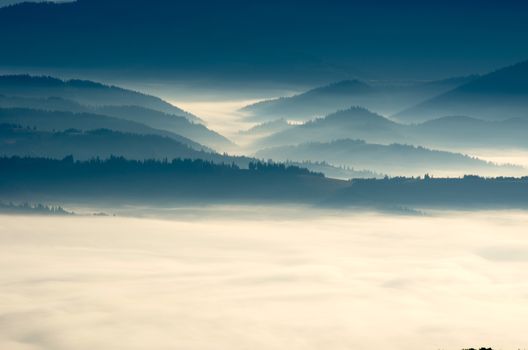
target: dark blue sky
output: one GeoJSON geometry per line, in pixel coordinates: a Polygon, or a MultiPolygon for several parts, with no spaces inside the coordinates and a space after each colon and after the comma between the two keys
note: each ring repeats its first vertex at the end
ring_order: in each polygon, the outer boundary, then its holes
{"type": "Polygon", "coordinates": [[[493,1],[480,0],[404,1],[385,0],[341,1],[214,0],[174,1],[150,0],[83,0],[76,3],[56,5],[32,4],[0,9],[0,38],[0,45],[3,49],[0,67],[35,67],[108,69],[159,75],[195,75],[234,79],[303,80],[330,80],[342,77],[359,77],[369,79],[426,79],[488,71],[509,64],[528,59],[528,2],[507,0],[493,1]]]}

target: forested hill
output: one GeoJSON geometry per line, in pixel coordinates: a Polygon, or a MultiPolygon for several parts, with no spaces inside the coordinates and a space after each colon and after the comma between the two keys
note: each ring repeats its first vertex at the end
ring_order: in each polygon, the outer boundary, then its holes
{"type": "Polygon", "coordinates": [[[324,204],[332,207],[343,208],[348,206],[357,207],[381,206],[380,204],[387,206],[396,206],[413,208],[426,207],[434,207],[446,209],[479,209],[528,208],[528,176],[520,178],[507,177],[487,178],[470,175],[459,178],[434,178],[426,176],[422,178],[410,178],[402,177],[379,179],[359,179],[351,181],[351,185],[324,204]]]}
{"type": "Polygon", "coordinates": [[[476,176],[466,176],[462,178],[409,178],[405,177],[346,181],[329,179],[318,173],[314,173],[300,167],[281,164],[252,162],[246,170],[232,164],[216,164],[202,160],[134,161],[115,157],[105,160],[75,161],[71,156],[60,160],[38,158],[0,157],[0,196],[5,200],[66,202],[104,204],[137,204],[160,203],[182,204],[213,203],[294,203],[342,208],[351,207],[384,207],[503,208],[528,208],[528,177],[516,178],[484,178],[476,176]]]}
{"type": "Polygon", "coordinates": [[[115,157],[105,160],[75,161],[72,156],[57,160],[42,158],[31,158],[11,157],[0,159],[0,169],[4,169],[0,174],[0,194],[10,199],[23,200],[63,200],[82,201],[93,200],[101,204],[107,201],[124,203],[135,202],[179,202],[250,201],[267,201],[314,202],[347,185],[345,181],[327,179],[321,174],[311,172],[303,168],[271,163],[250,163],[248,169],[242,169],[234,164],[217,164],[203,160],[177,159],[170,161],[136,161],[115,157]]]}

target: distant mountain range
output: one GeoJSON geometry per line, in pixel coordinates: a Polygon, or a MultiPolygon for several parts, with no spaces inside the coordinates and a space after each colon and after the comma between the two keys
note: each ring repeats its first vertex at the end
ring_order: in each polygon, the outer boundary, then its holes
{"type": "Polygon", "coordinates": [[[315,161],[317,162],[306,161],[298,162],[292,161],[281,162],[287,166],[294,166],[307,169],[313,172],[320,173],[324,174],[327,177],[335,179],[349,180],[352,179],[365,179],[384,178],[386,175],[367,170],[363,170],[354,168],[349,166],[336,166],[332,165],[325,161],[315,161]]]}
{"type": "Polygon", "coordinates": [[[343,81],[314,89],[298,95],[264,101],[245,107],[241,110],[254,120],[273,120],[279,118],[290,120],[308,120],[355,106],[363,107],[383,115],[391,115],[392,119],[407,123],[417,123],[450,116],[462,116],[492,121],[499,121],[515,118],[528,118],[528,60],[481,76],[471,76],[403,86],[372,86],[357,80],[343,81]]]}
{"type": "Polygon", "coordinates": [[[22,156],[45,157],[59,159],[72,155],[77,159],[86,160],[97,158],[105,159],[111,156],[122,156],[128,159],[140,160],[149,159],[201,159],[213,161],[230,163],[235,158],[224,157],[218,154],[190,147],[190,145],[173,138],[151,134],[124,133],[107,129],[81,130],[74,128],[56,132],[48,131],[42,131],[12,125],[0,124],[0,154],[10,156],[22,156]]]}
{"type": "MultiPolygon", "coordinates": [[[[9,96],[37,98],[43,99],[50,98],[60,98],[72,101],[84,105],[92,107],[111,106],[138,106],[162,112],[173,115],[182,116],[192,121],[197,122],[201,121],[199,118],[179,108],[168,103],[157,97],[126,89],[114,86],[110,86],[91,81],[83,80],[61,80],[56,78],[43,76],[17,75],[5,75],[0,77],[0,95],[9,96]]],[[[48,102],[53,104],[53,100],[48,102]]]]}
{"type": "Polygon", "coordinates": [[[459,149],[471,149],[475,148],[494,149],[528,149],[528,138],[526,137],[528,130],[528,118],[515,118],[493,121],[482,120],[469,117],[454,116],[452,117],[445,117],[428,121],[421,124],[413,125],[408,128],[409,140],[419,144],[450,149],[454,148],[459,149]]]}
{"type": "Polygon", "coordinates": [[[404,135],[399,136],[401,131],[400,125],[385,118],[380,115],[371,112],[363,108],[356,107],[334,113],[322,118],[318,118],[300,125],[294,125],[283,131],[281,131],[256,141],[255,148],[289,145],[314,141],[330,141],[338,139],[347,138],[365,139],[369,141],[382,142],[396,142],[404,139],[404,135]]]}
{"type": "Polygon", "coordinates": [[[325,161],[331,164],[351,166],[362,169],[367,169],[380,173],[386,173],[391,175],[410,176],[422,175],[426,173],[433,174],[437,176],[458,176],[466,174],[507,175],[522,175],[524,171],[521,167],[507,166],[500,166],[461,154],[427,149],[422,147],[398,144],[385,145],[371,144],[358,140],[343,139],[327,143],[313,142],[289,146],[275,147],[261,150],[254,155],[258,158],[265,159],[272,159],[278,161],[325,161]]]}
{"type": "MultiPolygon", "coordinates": [[[[117,127],[114,124],[114,130],[85,128],[81,129],[71,128],[59,131],[53,131],[53,119],[49,128],[24,127],[20,125],[0,123],[0,156],[42,157],[56,159],[61,159],[70,155],[80,160],[88,160],[96,158],[106,159],[112,156],[118,156],[133,160],[194,159],[200,159],[220,164],[235,164],[242,168],[247,168],[250,162],[257,162],[258,160],[250,157],[221,154],[203,148],[191,141],[169,136],[161,132],[157,134],[151,130],[135,129],[134,124],[117,127]],[[115,129],[125,130],[125,132],[115,131],[115,129]]],[[[305,168],[318,173],[322,173],[331,178],[349,179],[354,178],[375,178],[383,175],[363,170],[356,170],[349,167],[336,167],[324,162],[307,162],[297,163],[291,162],[286,165],[305,168]]],[[[59,122],[60,125],[77,126],[83,126],[82,122],[74,120],[79,116],[66,115],[71,124],[59,122]]],[[[107,125],[113,126],[109,123],[94,123],[101,126],[107,125]]],[[[31,125],[43,126],[35,122],[29,121],[31,125]]],[[[23,120],[21,117],[13,120],[23,120]]],[[[0,122],[2,113],[0,109],[0,122]]]]}
{"type": "Polygon", "coordinates": [[[176,141],[194,149],[199,150],[208,148],[180,135],[167,131],[151,128],[143,124],[122,119],[101,115],[85,113],[78,113],[36,110],[17,108],[15,109],[0,109],[0,123],[18,125],[33,128],[40,131],[63,131],[69,129],[77,129],[83,131],[87,131],[97,129],[105,129],[128,133],[132,133],[142,135],[156,135],[170,138],[176,141]]]}
{"type": "Polygon", "coordinates": [[[378,85],[374,86],[358,80],[347,80],[316,88],[298,95],[259,102],[245,107],[240,110],[255,120],[267,120],[281,118],[292,120],[307,120],[354,106],[360,106],[382,114],[393,114],[408,107],[473,80],[477,76],[468,76],[437,81],[402,85],[378,85]]]}
{"type": "Polygon", "coordinates": [[[278,119],[258,124],[246,130],[239,131],[239,134],[245,136],[255,136],[260,137],[267,136],[271,134],[279,132],[289,128],[291,125],[284,119],[278,119]]]}
{"type": "Polygon", "coordinates": [[[394,115],[396,119],[407,122],[424,121],[446,116],[459,115],[495,121],[513,118],[528,118],[528,60],[496,71],[480,77],[438,96],[432,98],[415,106],[394,115]]]}
{"type": "Polygon", "coordinates": [[[528,148],[528,139],[525,135],[528,128],[528,120],[519,118],[500,121],[487,121],[466,117],[445,117],[419,124],[401,124],[362,108],[355,107],[328,115],[300,125],[291,125],[286,129],[257,140],[253,146],[254,149],[311,142],[328,142],[340,139],[361,139],[371,142],[386,144],[391,143],[402,143],[449,149],[478,148],[528,148]]]}
{"type": "MultiPolygon", "coordinates": [[[[24,75],[16,76],[0,76],[0,108],[9,109],[20,108],[51,112],[70,112],[113,117],[142,124],[147,127],[167,131],[192,140],[205,146],[223,151],[232,149],[236,146],[226,138],[202,125],[199,118],[156,97],[112,86],[108,86],[90,81],[71,80],[65,81],[48,77],[35,77],[24,75]]],[[[55,124],[54,129],[59,130],[66,128],[76,128],[76,126],[63,126],[55,124]]],[[[93,128],[112,128],[107,125],[98,125],[93,128]]],[[[133,130],[115,129],[122,131],[130,132],[133,130]]],[[[13,120],[8,122],[17,123],[13,120]]]]}
{"type": "Polygon", "coordinates": [[[232,142],[225,137],[211,130],[199,123],[190,122],[185,118],[138,106],[105,106],[94,109],[96,113],[122,119],[138,122],[157,129],[169,131],[186,137],[201,144],[217,150],[229,150],[236,147],[232,142]]]}

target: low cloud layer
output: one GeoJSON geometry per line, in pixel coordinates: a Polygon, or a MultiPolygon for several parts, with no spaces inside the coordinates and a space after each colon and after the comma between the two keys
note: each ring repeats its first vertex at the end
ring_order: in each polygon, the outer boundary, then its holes
{"type": "Polygon", "coordinates": [[[514,349],[527,345],[525,321],[528,317],[528,247],[524,245],[528,215],[516,213],[487,213],[434,217],[405,217],[365,215],[283,219],[201,219],[169,220],[110,218],[75,218],[0,217],[0,267],[0,349],[78,349],[267,349],[459,349],[463,347],[486,345],[504,349],[514,349]]]}

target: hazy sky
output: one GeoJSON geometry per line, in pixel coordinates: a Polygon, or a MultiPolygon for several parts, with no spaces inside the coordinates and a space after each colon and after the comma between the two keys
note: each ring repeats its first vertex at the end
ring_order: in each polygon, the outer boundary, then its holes
{"type": "Polygon", "coordinates": [[[435,0],[429,1],[407,0],[397,1],[381,0],[329,1],[307,0],[271,1],[213,0],[175,1],[151,0],[83,0],[68,5],[27,7],[19,11],[0,11],[0,44],[4,49],[0,62],[0,67],[44,67],[117,71],[126,76],[164,77],[206,79],[277,81],[297,82],[357,77],[369,79],[425,79],[486,72],[509,64],[528,59],[528,45],[523,45],[528,34],[528,2],[508,0],[435,0]]]}

